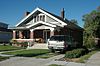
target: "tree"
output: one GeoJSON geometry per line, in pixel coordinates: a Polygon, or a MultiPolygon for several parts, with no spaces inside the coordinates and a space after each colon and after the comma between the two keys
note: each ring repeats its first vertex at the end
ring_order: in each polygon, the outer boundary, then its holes
{"type": "MultiPolygon", "coordinates": [[[[92,42],[93,41],[95,40],[92,40],[91,42],[90,37],[92,37],[92,39],[99,38],[100,38],[100,7],[96,10],[94,10],[90,13],[83,16],[84,26],[85,31],[84,32],[84,44],[87,44],[92,42]],[[89,41],[90,42],[87,41],[88,39],[89,41]]],[[[94,46],[93,44],[92,46],[94,46]]]]}
{"type": "Polygon", "coordinates": [[[77,20],[73,19],[70,20],[70,21],[75,24],[78,25],[78,24],[77,20]]]}

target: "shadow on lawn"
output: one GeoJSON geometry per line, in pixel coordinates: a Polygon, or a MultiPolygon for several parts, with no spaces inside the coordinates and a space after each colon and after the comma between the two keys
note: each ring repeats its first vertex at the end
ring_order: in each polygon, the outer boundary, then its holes
{"type": "Polygon", "coordinates": [[[39,53],[35,54],[18,54],[14,56],[26,57],[34,57],[39,55],[48,54],[46,53],[39,53]]]}

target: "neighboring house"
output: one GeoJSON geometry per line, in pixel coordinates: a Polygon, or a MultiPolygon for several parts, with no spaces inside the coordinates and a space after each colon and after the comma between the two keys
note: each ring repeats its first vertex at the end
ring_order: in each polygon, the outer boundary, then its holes
{"type": "Polygon", "coordinates": [[[10,42],[10,41],[12,38],[12,32],[9,28],[8,30],[8,24],[7,24],[0,22],[0,43],[6,43],[10,42]]]}
{"type": "Polygon", "coordinates": [[[72,23],[66,19],[65,20],[64,13],[64,8],[61,12],[61,16],[58,16],[47,11],[41,8],[36,8],[36,9],[31,12],[32,13],[26,12],[26,14],[25,18],[22,19],[16,26],[11,28],[13,31],[13,39],[19,42],[28,41],[36,41],[41,43],[46,42],[49,37],[53,35],[67,35],[72,36],[74,41],[79,44],[83,44],[83,29],[77,25],[76,25],[72,23]]]}

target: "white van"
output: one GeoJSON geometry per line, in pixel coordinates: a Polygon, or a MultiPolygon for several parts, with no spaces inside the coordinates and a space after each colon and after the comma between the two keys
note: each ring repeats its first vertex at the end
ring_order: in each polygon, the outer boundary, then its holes
{"type": "Polygon", "coordinates": [[[70,48],[73,44],[72,37],[64,35],[55,35],[53,36],[52,36],[49,38],[47,44],[48,42],[48,48],[53,52],[57,51],[61,51],[61,52],[66,50],[70,48]]]}

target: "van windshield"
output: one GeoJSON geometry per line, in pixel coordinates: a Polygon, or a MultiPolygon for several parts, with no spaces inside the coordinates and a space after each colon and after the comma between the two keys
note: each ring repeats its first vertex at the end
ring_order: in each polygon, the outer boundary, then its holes
{"type": "Polygon", "coordinates": [[[56,41],[54,40],[59,41],[64,41],[65,40],[65,36],[53,36],[49,39],[52,41],[56,41]]]}

